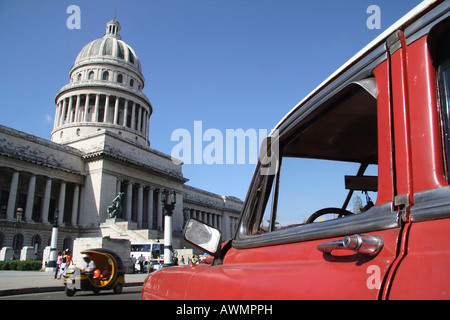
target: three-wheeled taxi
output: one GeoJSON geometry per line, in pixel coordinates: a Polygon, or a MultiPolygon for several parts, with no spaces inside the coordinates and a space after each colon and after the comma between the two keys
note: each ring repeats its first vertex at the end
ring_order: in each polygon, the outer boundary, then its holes
{"type": "Polygon", "coordinates": [[[103,248],[82,251],[81,254],[89,256],[89,259],[93,261],[95,266],[91,273],[81,268],[76,267],[72,273],[68,273],[64,279],[65,291],[67,296],[73,296],[78,291],[92,291],[97,294],[102,290],[113,290],[117,294],[122,292],[123,284],[125,283],[124,276],[124,267],[123,262],[119,256],[114,252],[103,248]]]}

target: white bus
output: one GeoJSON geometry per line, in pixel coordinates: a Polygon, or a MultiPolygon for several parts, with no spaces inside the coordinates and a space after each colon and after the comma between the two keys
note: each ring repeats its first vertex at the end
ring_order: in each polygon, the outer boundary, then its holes
{"type": "Polygon", "coordinates": [[[138,260],[141,255],[145,258],[145,266],[151,266],[150,270],[155,269],[160,269],[160,267],[164,262],[164,244],[157,242],[150,243],[131,243],[131,248],[130,257],[136,261],[135,268],[140,272],[140,266],[138,260]]]}

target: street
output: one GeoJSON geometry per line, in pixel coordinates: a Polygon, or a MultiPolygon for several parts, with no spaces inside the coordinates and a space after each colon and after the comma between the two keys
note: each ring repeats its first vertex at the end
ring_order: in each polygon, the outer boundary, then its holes
{"type": "Polygon", "coordinates": [[[85,291],[80,291],[76,293],[73,297],[67,297],[64,291],[56,292],[41,293],[29,294],[6,296],[0,297],[0,300],[141,300],[141,292],[142,286],[135,286],[133,287],[124,287],[121,294],[116,294],[111,290],[106,291],[102,291],[98,294],[94,294],[93,292],[85,291]]]}

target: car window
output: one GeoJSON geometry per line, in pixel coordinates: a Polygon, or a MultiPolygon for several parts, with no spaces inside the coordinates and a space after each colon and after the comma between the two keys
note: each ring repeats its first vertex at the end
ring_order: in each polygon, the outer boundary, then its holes
{"type": "Polygon", "coordinates": [[[320,108],[318,113],[311,112],[309,117],[286,130],[280,137],[280,154],[278,158],[277,171],[273,174],[257,176],[250,198],[252,217],[249,222],[248,233],[254,235],[283,230],[364,213],[374,206],[377,200],[378,171],[377,114],[376,98],[360,86],[351,86],[343,90],[342,96],[334,98],[329,105],[320,108]]]}
{"type": "Polygon", "coordinates": [[[275,198],[275,183],[272,182],[270,196],[264,208],[264,213],[256,233],[269,232],[297,226],[301,226],[307,223],[316,223],[328,220],[337,219],[343,210],[353,214],[359,214],[365,212],[375,204],[377,199],[377,193],[372,181],[377,178],[377,165],[369,165],[364,173],[363,179],[371,178],[360,183],[358,190],[349,190],[347,185],[351,179],[349,177],[356,179],[356,175],[360,167],[358,163],[336,161],[295,158],[282,158],[279,180],[272,179],[278,183],[278,194],[275,198]],[[307,221],[313,214],[322,210],[323,214],[310,222],[307,221]],[[366,191],[361,185],[367,181],[366,191]],[[272,211],[274,216],[272,221],[272,211]]]}

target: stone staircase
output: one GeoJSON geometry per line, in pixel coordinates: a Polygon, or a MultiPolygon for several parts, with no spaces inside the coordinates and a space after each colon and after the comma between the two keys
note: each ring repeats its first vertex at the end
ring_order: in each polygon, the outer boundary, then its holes
{"type": "Polygon", "coordinates": [[[138,243],[155,242],[159,239],[162,243],[164,235],[162,231],[146,229],[138,229],[138,226],[136,222],[125,221],[121,219],[114,218],[112,219],[108,219],[103,223],[100,224],[101,234],[102,232],[102,237],[107,237],[119,239],[127,239],[133,242],[138,243]]]}
{"type": "MultiPolygon", "coordinates": [[[[164,243],[164,231],[162,230],[138,229],[138,226],[136,222],[125,221],[122,219],[115,218],[111,219],[107,219],[104,223],[100,223],[100,228],[102,237],[108,237],[118,239],[127,239],[134,243],[139,243],[158,242],[164,243]]],[[[173,248],[190,248],[193,247],[185,241],[182,232],[173,232],[172,237],[172,244],[173,248]]]]}

